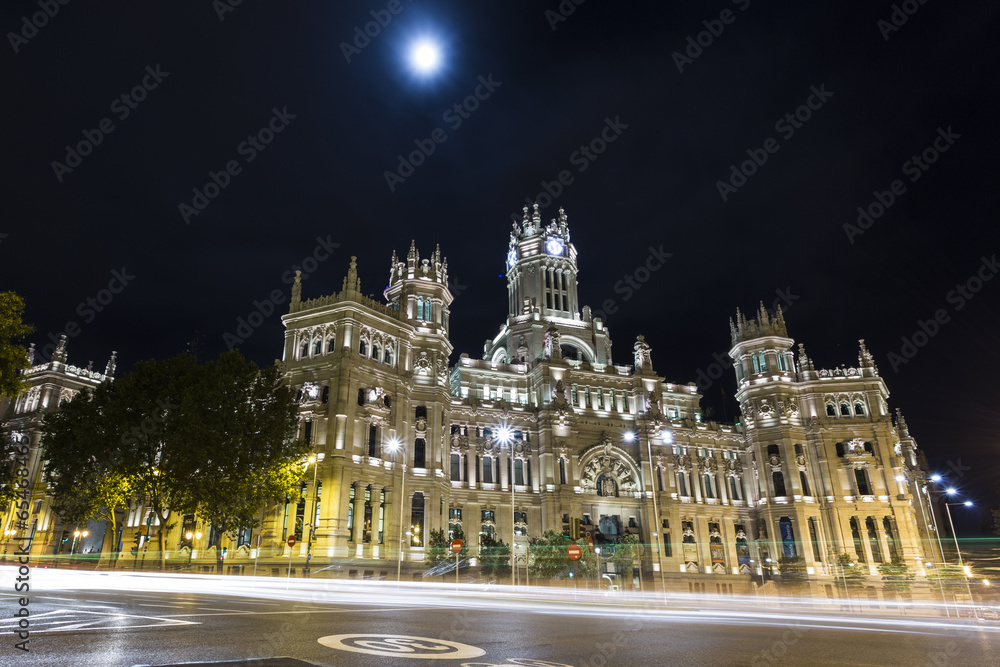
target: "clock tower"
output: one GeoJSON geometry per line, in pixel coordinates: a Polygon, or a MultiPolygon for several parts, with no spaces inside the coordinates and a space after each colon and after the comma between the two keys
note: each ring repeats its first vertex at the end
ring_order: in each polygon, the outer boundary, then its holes
{"type": "Polygon", "coordinates": [[[565,358],[601,364],[610,363],[610,338],[600,319],[591,318],[590,307],[580,307],[577,290],[577,249],[571,242],[566,213],[560,207],[559,217],[543,225],[537,202],[531,210],[524,206],[522,221],[512,223],[506,259],[508,286],[508,317],[499,334],[484,344],[484,359],[496,362],[527,363],[539,358],[565,358]]]}

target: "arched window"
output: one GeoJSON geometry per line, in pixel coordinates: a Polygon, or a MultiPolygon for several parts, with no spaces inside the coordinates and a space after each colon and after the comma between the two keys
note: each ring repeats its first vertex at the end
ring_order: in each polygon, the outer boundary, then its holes
{"type": "Polygon", "coordinates": [[[854,407],[855,414],[861,416],[865,416],[865,410],[864,405],[860,402],[855,402],[854,407]]]}
{"type": "Polygon", "coordinates": [[[883,562],[882,553],[876,525],[874,517],[866,517],[866,525],[870,547],[874,562],[879,563],[883,562]]]}
{"type": "Polygon", "coordinates": [[[831,403],[827,403],[826,408],[826,412],[827,416],[836,416],[836,410],[835,406],[831,403]]]}
{"type": "Polygon", "coordinates": [[[772,478],[774,489],[774,493],[776,497],[783,497],[787,495],[782,471],[776,470],[772,472],[772,478]]]}
{"type": "Polygon", "coordinates": [[[302,359],[308,358],[309,349],[309,345],[308,341],[304,341],[301,345],[299,353],[299,358],[302,359]]]}
{"type": "Polygon", "coordinates": [[[411,536],[410,545],[419,547],[424,545],[424,496],[420,491],[414,493],[411,505],[411,523],[410,530],[411,536]]]}
{"type": "Polygon", "coordinates": [[[326,348],[327,354],[333,353],[335,350],[335,336],[330,336],[327,341],[327,346],[326,348]]]}
{"type": "Polygon", "coordinates": [[[901,556],[895,536],[895,532],[893,528],[891,517],[887,516],[883,520],[883,525],[889,549],[890,558],[901,556]]]}
{"type": "Polygon", "coordinates": [[[321,356],[323,351],[322,346],[322,339],[315,339],[313,347],[313,356],[321,356]]]}
{"type": "Polygon", "coordinates": [[[379,345],[376,343],[372,345],[371,358],[375,361],[380,361],[380,355],[381,351],[379,345]]]}
{"type": "Polygon", "coordinates": [[[393,361],[393,357],[391,349],[387,346],[384,352],[384,363],[389,366],[392,366],[393,361]]]}
{"type": "Polygon", "coordinates": [[[363,357],[367,356],[367,342],[362,338],[359,343],[359,354],[363,356],[363,357]]]}
{"type": "Polygon", "coordinates": [[[850,416],[851,414],[850,409],[847,403],[840,403],[840,416],[850,416]]]}
{"type": "Polygon", "coordinates": [[[739,486],[736,475],[730,475],[729,478],[730,492],[731,500],[742,500],[739,491],[739,486]]]}
{"type": "Polygon", "coordinates": [[[856,517],[851,517],[850,524],[857,560],[858,563],[866,563],[866,558],[860,533],[859,523],[856,517]]]}

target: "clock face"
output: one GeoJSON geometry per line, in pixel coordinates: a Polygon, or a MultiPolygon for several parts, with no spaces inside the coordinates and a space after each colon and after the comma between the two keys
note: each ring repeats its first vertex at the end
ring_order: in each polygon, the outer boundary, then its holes
{"type": "Polygon", "coordinates": [[[559,255],[563,254],[564,248],[564,244],[562,240],[553,236],[546,241],[546,251],[551,255],[559,255]]]}
{"type": "Polygon", "coordinates": [[[517,259],[517,250],[512,248],[509,252],[507,258],[507,264],[508,268],[512,267],[516,263],[517,259]]]}

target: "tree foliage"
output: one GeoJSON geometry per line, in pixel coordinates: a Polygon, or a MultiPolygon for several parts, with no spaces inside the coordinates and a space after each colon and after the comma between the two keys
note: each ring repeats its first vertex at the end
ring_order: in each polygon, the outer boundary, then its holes
{"type": "Polygon", "coordinates": [[[837,555],[837,561],[840,571],[841,581],[846,582],[847,589],[858,589],[865,586],[868,576],[868,572],[867,567],[858,565],[851,557],[850,554],[845,553],[837,555]]]}
{"type": "Polygon", "coordinates": [[[893,553],[890,562],[878,564],[877,568],[881,576],[884,590],[903,595],[910,593],[910,584],[913,579],[913,575],[905,561],[900,555],[893,553]]]}
{"type": "Polygon", "coordinates": [[[512,573],[510,562],[511,556],[510,546],[505,544],[502,540],[491,534],[482,534],[480,541],[480,554],[479,558],[482,574],[487,577],[493,576],[500,580],[509,578],[512,573]]]}
{"type": "MultiPolygon", "coordinates": [[[[430,568],[445,562],[454,561],[455,555],[451,548],[452,539],[448,537],[448,532],[441,530],[431,530],[429,535],[428,546],[426,553],[425,562],[430,568]]],[[[462,530],[459,529],[455,531],[454,539],[459,539],[464,542],[458,556],[460,560],[468,557],[469,550],[469,546],[462,530]]]]}
{"type": "Polygon", "coordinates": [[[590,551],[585,543],[574,542],[569,537],[555,531],[549,530],[540,537],[530,538],[529,543],[529,560],[530,576],[541,579],[569,577],[571,573],[576,578],[582,577],[586,578],[593,577],[596,572],[596,557],[590,551]],[[580,560],[574,561],[569,559],[567,549],[572,543],[581,546],[582,555],[580,560]]]}
{"type": "Polygon", "coordinates": [[[778,561],[781,585],[784,587],[792,589],[800,589],[808,584],[807,571],[807,567],[803,556],[797,555],[791,557],[783,554],[778,561]]]}
{"type": "Polygon", "coordinates": [[[43,436],[49,462],[46,471],[52,481],[57,507],[64,518],[94,517],[113,512],[115,505],[144,504],[159,522],[158,543],[162,560],[164,538],[171,512],[197,514],[213,525],[217,536],[257,525],[254,517],[267,502],[284,494],[302,476],[305,445],[295,440],[295,407],[288,389],[280,385],[278,368],[259,369],[235,352],[226,352],[217,361],[199,367],[191,355],[138,363],[134,372],[118,380],[102,384],[91,395],[84,392],[44,419],[43,436]]]}
{"type": "Polygon", "coordinates": [[[27,348],[21,344],[24,338],[35,330],[31,326],[23,323],[22,319],[25,303],[15,292],[0,292],[0,394],[12,399],[22,393],[26,386],[20,371],[27,366],[27,348]]]}

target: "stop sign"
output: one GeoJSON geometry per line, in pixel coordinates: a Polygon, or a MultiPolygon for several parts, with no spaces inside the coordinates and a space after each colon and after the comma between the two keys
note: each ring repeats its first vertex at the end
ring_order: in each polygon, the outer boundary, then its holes
{"type": "Polygon", "coordinates": [[[567,554],[570,559],[575,561],[580,559],[582,555],[582,548],[578,545],[574,544],[567,547],[567,554]]]}
{"type": "Polygon", "coordinates": [[[295,535],[292,535],[288,537],[287,543],[289,547],[293,547],[296,543],[296,539],[295,535]]]}
{"type": "Polygon", "coordinates": [[[462,540],[458,539],[454,539],[451,543],[451,550],[456,554],[460,553],[462,549],[463,545],[462,540]]]}

